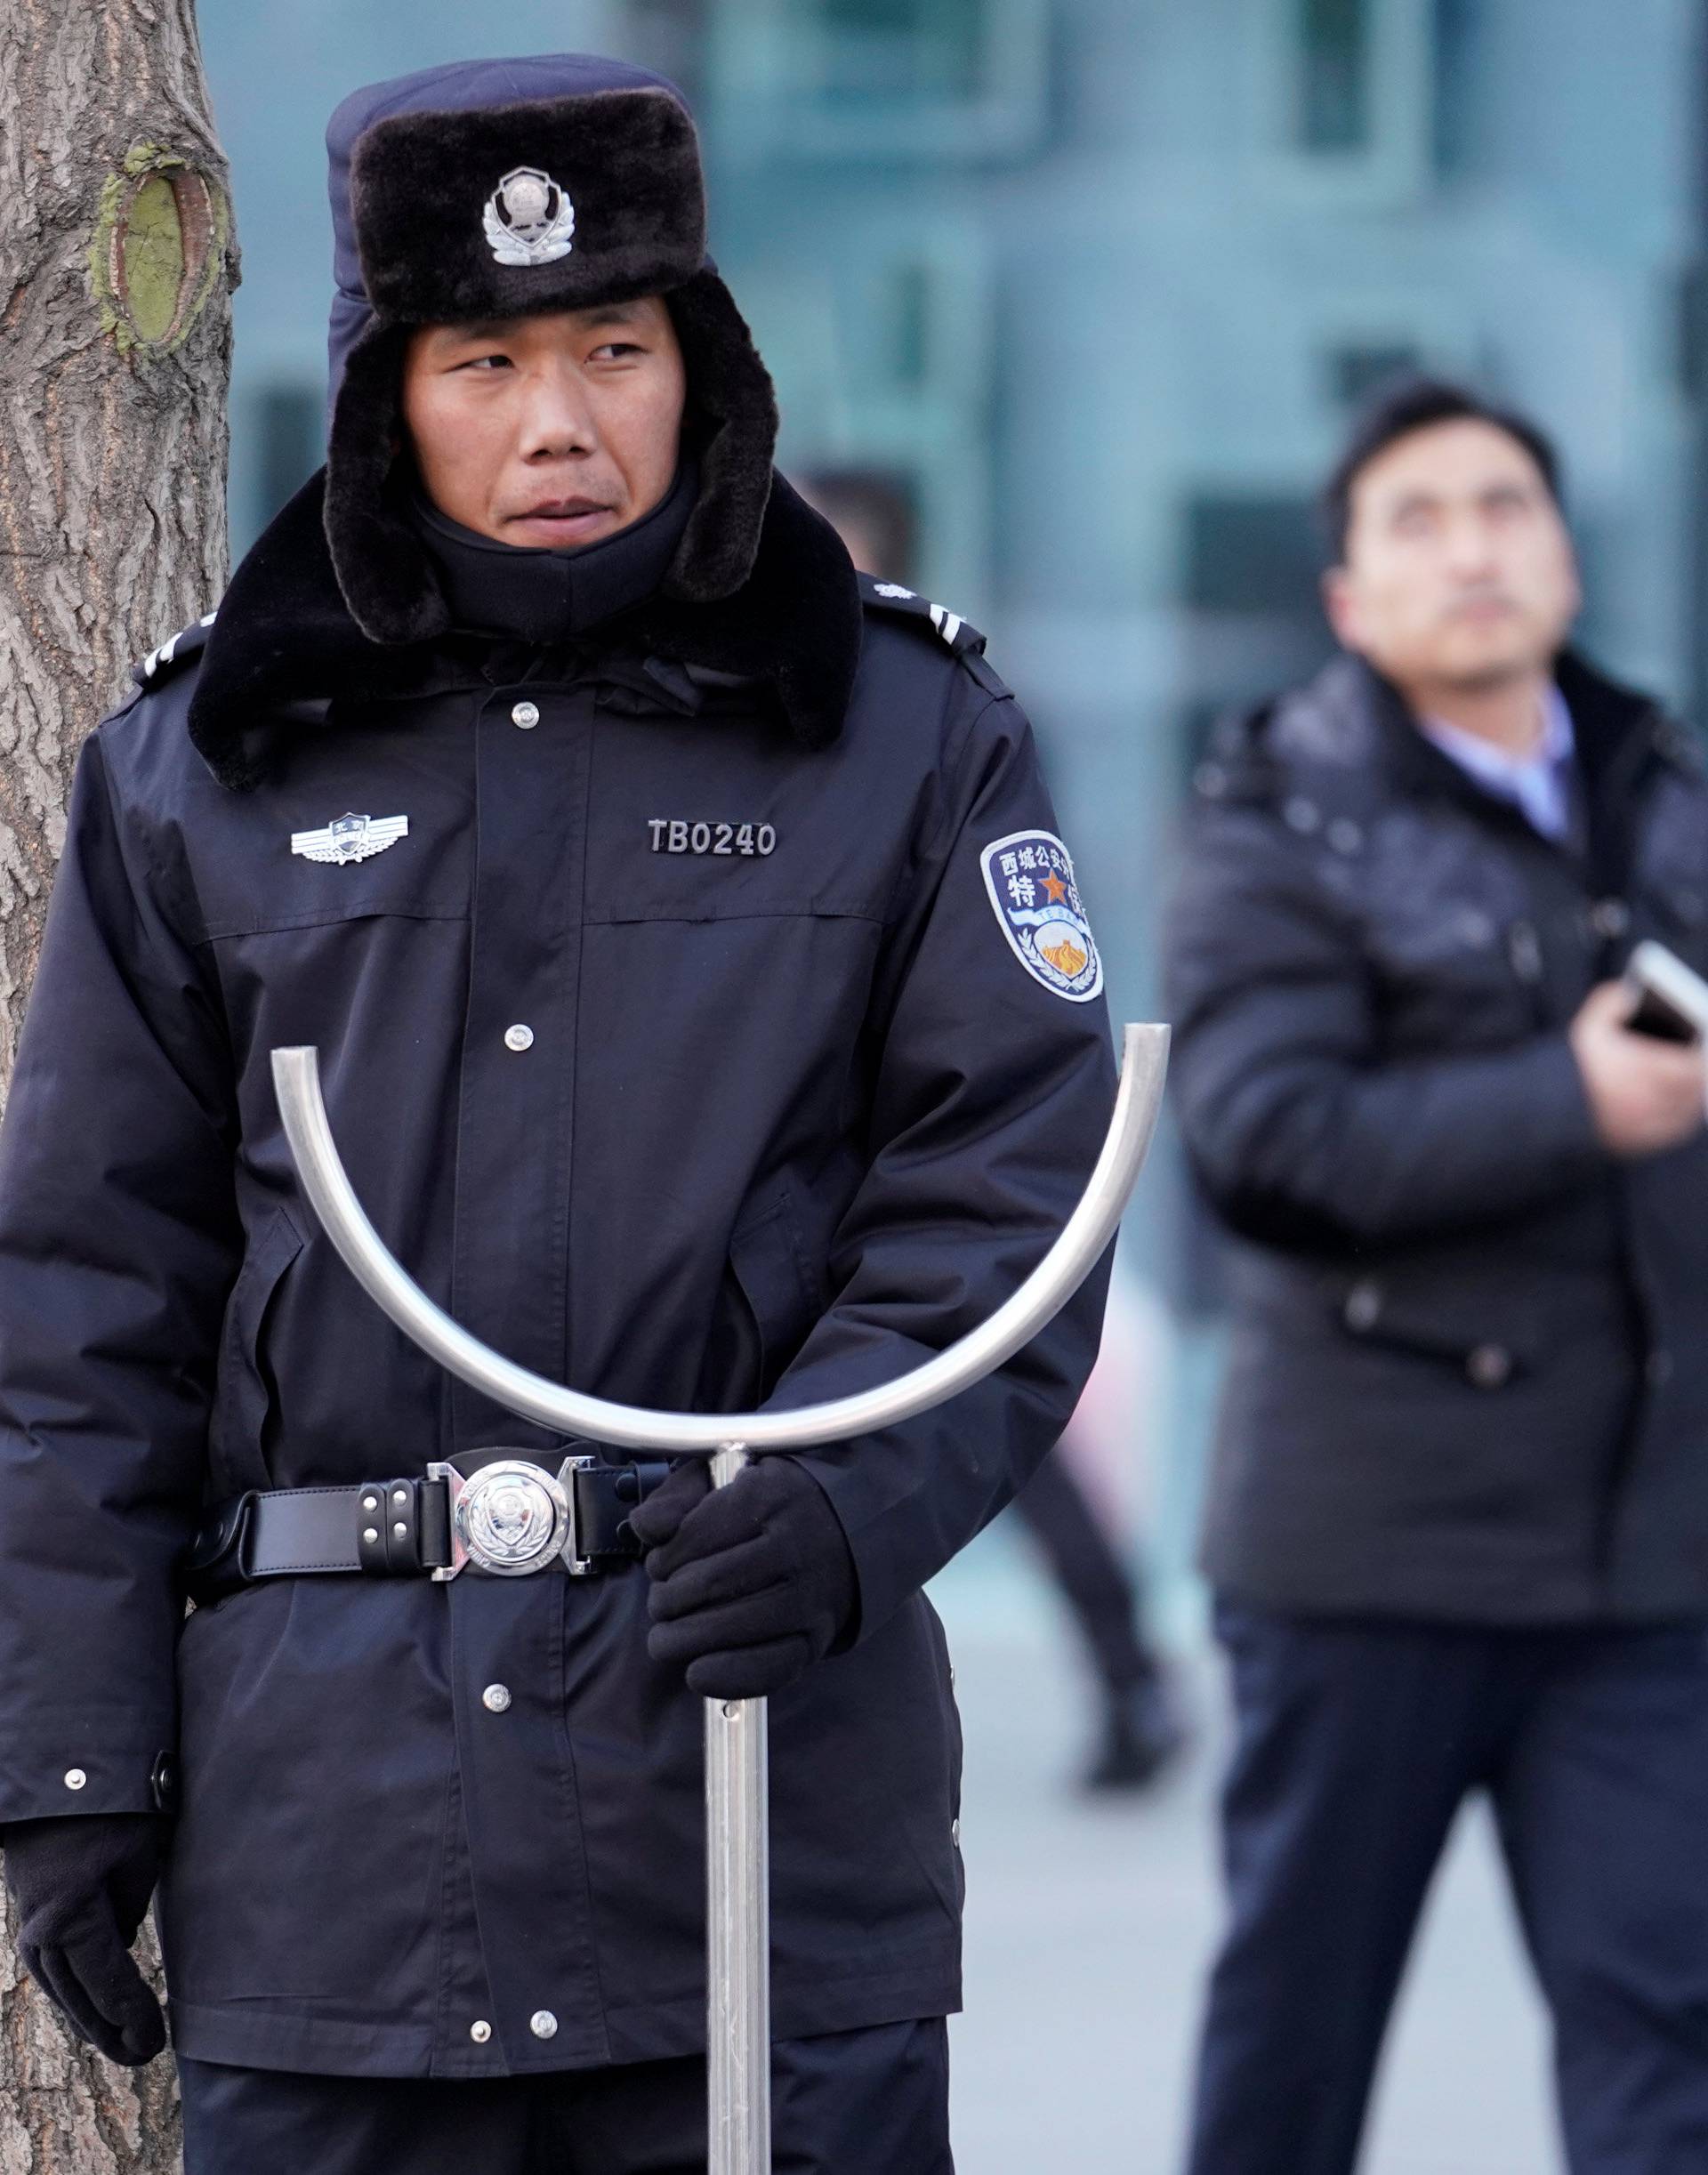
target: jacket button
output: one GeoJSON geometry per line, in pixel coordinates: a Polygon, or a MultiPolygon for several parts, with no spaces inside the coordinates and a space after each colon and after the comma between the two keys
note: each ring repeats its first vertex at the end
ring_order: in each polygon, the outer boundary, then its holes
{"type": "Polygon", "coordinates": [[[1650,1352],[1647,1359],[1645,1372],[1648,1383],[1652,1388],[1663,1388],[1671,1381],[1673,1372],[1672,1354],[1664,1349],[1658,1349],[1650,1352]]]}
{"type": "Polygon", "coordinates": [[[1374,1326],[1382,1312],[1382,1292],[1379,1285],[1370,1279],[1357,1284],[1349,1293],[1344,1302],[1343,1317],[1349,1328],[1356,1332],[1365,1332],[1374,1326]]]}
{"type": "Polygon", "coordinates": [[[477,2044],[485,2044],[490,2040],[492,2029],[490,2023],[483,2019],[478,2019],[470,2026],[470,2037],[477,2044]]]}
{"type": "Polygon", "coordinates": [[[157,1756],[150,1776],[150,1790],[157,1810],[169,1815],[176,1810],[178,1790],[176,1766],[171,1754],[163,1751],[157,1756]]]}
{"type": "Polygon", "coordinates": [[[551,2039],[558,2031],[558,2022],[552,2011],[542,2010],[534,2013],[529,2021],[529,2028],[534,2035],[543,2040],[551,2039]]]}
{"type": "Polygon", "coordinates": [[[1513,1367],[1512,1357],[1505,1348],[1491,1343],[1478,1346],[1470,1352],[1466,1362],[1467,1373],[1473,1385],[1484,1390],[1501,1388],[1510,1380],[1513,1367]]]}
{"type": "Polygon", "coordinates": [[[539,721],[540,713],[536,705],[530,701],[522,701],[514,705],[511,713],[512,721],[519,729],[532,729],[539,721]]]}
{"type": "Polygon", "coordinates": [[[501,1683],[495,1683],[486,1688],[482,1694],[482,1703],[486,1709],[495,1714],[506,1712],[512,1704],[512,1695],[508,1688],[501,1683]]]}
{"type": "Polygon", "coordinates": [[[518,1023],[510,1027],[505,1032],[504,1039],[506,1045],[512,1051],[522,1052],[531,1048],[535,1039],[533,1030],[524,1023],[518,1023]]]}
{"type": "Polygon", "coordinates": [[[65,1786],[71,1791],[79,1791],[85,1786],[87,1779],[85,1772],[79,1768],[73,1768],[66,1772],[63,1778],[65,1786]]]}
{"type": "Polygon", "coordinates": [[[951,1822],[951,1841],[954,1847],[959,1849],[961,1841],[961,1823],[957,1817],[951,1822]]]}
{"type": "Polygon", "coordinates": [[[1618,898],[1607,898],[1596,902],[1591,910],[1590,918],[1591,928],[1598,936],[1609,939],[1617,938],[1625,933],[1630,924],[1630,911],[1625,902],[1618,898]]]}
{"type": "Polygon", "coordinates": [[[1520,980],[1532,983],[1541,981],[1543,971],[1543,961],[1540,939],[1535,927],[1527,922],[1519,921],[1510,925],[1508,931],[1509,955],[1513,971],[1520,980]]]}

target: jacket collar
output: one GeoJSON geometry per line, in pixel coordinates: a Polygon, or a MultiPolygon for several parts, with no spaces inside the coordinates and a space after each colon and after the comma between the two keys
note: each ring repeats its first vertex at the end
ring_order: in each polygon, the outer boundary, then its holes
{"type": "MultiPolygon", "coordinates": [[[[220,782],[234,790],[253,790],[286,761],[294,733],[336,729],[340,710],[354,702],[403,698],[480,677],[467,645],[379,645],[362,633],[343,600],[325,534],[323,471],[289,501],[235,573],[207,641],[188,716],[190,738],[220,782]]],[[[665,669],[652,675],[662,686],[681,685],[683,672],[749,685],[802,747],[826,747],[841,733],[861,651],[862,616],[857,577],[836,533],[778,476],[774,480],[752,571],[732,595],[705,603],[657,594],[612,620],[589,640],[602,653],[665,669]]]]}
{"type": "MultiPolygon", "coordinates": [[[[1309,683],[1249,718],[1242,733],[1222,750],[1256,782],[1276,771],[1331,772],[1356,781],[1365,798],[1395,792],[1416,800],[1453,803],[1492,828],[1533,842],[1536,836],[1519,808],[1481,787],[1419,729],[1398,689],[1357,657],[1341,653],[1309,683]]],[[[1654,698],[1611,680],[1569,649],[1556,661],[1555,678],[1572,716],[1575,755],[1583,788],[1586,873],[1599,885],[1615,890],[1625,882],[1641,793],[1657,766],[1701,776],[1701,762],[1693,735],[1664,713],[1654,698]]]]}
{"type": "MultiPolygon", "coordinates": [[[[1333,657],[1310,681],[1223,728],[1215,737],[1213,761],[1246,766],[1256,777],[1277,764],[1352,771],[1393,790],[1423,798],[1453,798],[1486,815],[1504,818],[1507,806],[1485,792],[1420,731],[1398,690],[1360,658],[1343,653],[1333,657]]],[[[1557,659],[1554,676],[1572,717],[1575,753],[1592,798],[1628,793],[1656,761],[1696,773],[1702,767],[1693,734],[1666,715],[1654,698],[1604,676],[1578,654],[1568,649],[1557,659]]]]}
{"type": "MultiPolygon", "coordinates": [[[[1605,676],[1575,651],[1566,650],[1556,660],[1554,676],[1571,716],[1575,756],[1591,797],[1632,784],[1651,756],[1677,753],[1668,724],[1655,699],[1605,676]]],[[[1341,661],[1354,691],[1371,717],[1383,764],[1400,788],[1437,797],[1451,786],[1458,798],[1468,793],[1478,808],[1494,799],[1423,735],[1398,689],[1364,661],[1349,657],[1341,661]]]]}

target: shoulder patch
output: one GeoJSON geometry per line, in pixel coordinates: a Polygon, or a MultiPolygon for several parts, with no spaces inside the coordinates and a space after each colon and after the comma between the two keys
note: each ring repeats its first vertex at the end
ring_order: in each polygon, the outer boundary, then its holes
{"type": "Polygon", "coordinates": [[[216,614],[211,613],[170,637],[132,667],[132,679],[138,688],[147,689],[159,683],[173,669],[200,652],[205,644],[216,614]]]}
{"type": "Polygon", "coordinates": [[[1072,858],[1057,834],[1036,828],[1010,834],[986,846],[979,858],[986,889],[998,924],[1021,966],[1048,990],[1072,1002],[1085,1003],[1098,997],[1103,987],[1103,965],[1076,883],[1072,858]]]}
{"type": "Polygon", "coordinates": [[[982,655],[987,637],[961,616],[902,584],[879,580],[863,572],[858,576],[863,605],[867,608],[915,620],[931,628],[955,656],[963,657],[982,655]]]}

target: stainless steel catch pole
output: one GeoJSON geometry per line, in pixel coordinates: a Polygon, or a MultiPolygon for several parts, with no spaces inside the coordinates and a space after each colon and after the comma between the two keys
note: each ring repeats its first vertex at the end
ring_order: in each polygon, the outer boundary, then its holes
{"type": "MultiPolygon", "coordinates": [[[[517,1365],[473,1338],[425,1295],[392,1257],[360,1206],[337,1152],[321,1093],[313,1047],[275,1048],[271,1066],[285,1132],[306,1196],[346,1265],[385,1314],[450,1372],[508,1409],[548,1429],[632,1451],[710,1455],[714,1486],[734,1481],[751,1456],[841,1441],[890,1427],[952,1398],[1002,1365],[1054,1317],[1109,1245],[1145,1158],[1160,1109],[1168,1045],[1166,1027],[1129,1025],[1124,1031],[1121,1084],[1108,1134],[1081,1201],[1036,1269],[987,1321],[897,1381],[800,1410],[721,1414],[675,1413],[623,1406],[573,1390],[517,1365]]],[[[706,1702],[709,2175],[769,2175],[769,1910],[766,1702],[706,1702]]]]}
{"type": "MultiPolygon", "coordinates": [[[[708,2175],[744,2175],[770,2169],[768,1731],[768,1702],[757,1699],[705,1702],[708,1982],[708,2175]]],[[[710,1472],[714,1488],[729,1485],[749,1462],[745,1447],[733,1442],[713,1453],[710,1472]]]]}

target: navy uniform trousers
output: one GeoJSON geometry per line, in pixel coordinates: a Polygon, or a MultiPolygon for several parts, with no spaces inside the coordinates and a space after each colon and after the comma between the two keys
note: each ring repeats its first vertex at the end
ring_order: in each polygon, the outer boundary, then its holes
{"type": "Polygon", "coordinates": [[[1224,1604],[1217,1626],[1230,1659],[1237,1735],[1224,1802],[1224,1845],[1232,1924],[1212,1980],[1197,2083],[1191,2175],[1347,2175],[1355,2164],[1375,2060],[1425,1892],[1458,1807],[1471,1791],[1488,1791],[1523,1934],[1554,2023],[1558,2099],[1571,2175],[1703,2175],[1708,2169],[1708,1629],[1493,1629],[1287,1617],[1224,1604]]]}
{"type": "MultiPolygon", "coordinates": [[[[221,2066],[180,2058],[187,2175],[704,2175],[706,2163],[705,2059],[695,2057],[520,2078],[474,2081],[322,2076],[221,2066]]],[[[954,2175],[947,2131],[947,2020],[938,2018],[776,2043],[773,2063],[773,2175],[954,2175]]]]}

